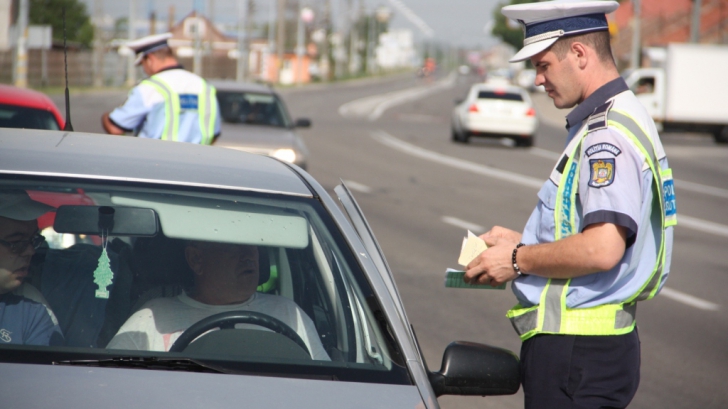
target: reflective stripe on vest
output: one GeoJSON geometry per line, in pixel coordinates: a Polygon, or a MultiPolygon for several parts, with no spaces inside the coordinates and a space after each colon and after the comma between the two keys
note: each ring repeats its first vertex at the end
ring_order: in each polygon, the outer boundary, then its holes
{"type": "Polygon", "coordinates": [[[159,78],[153,76],[143,81],[151,85],[163,96],[165,105],[165,122],[160,139],[167,140],[177,141],[177,138],[179,130],[180,105],[179,96],[172,88],[159,78]]]}
{"type": "MultiPolygon", "coordinates": [[[[179,120],[181,112],[181,107],[179,95],[167,84],[159,78],[152,76],[144,81],[155,88],[164,97],[165,109],[165,124],[161,136],[161,140],[167,140],[178,141],[179,127],[179,120]]],[[[202,79],[202,90],[198,104],[198,109],[199,127],[201,134],[200,144],[207,145],[211,145],[214,135],[214,128],[217,115],[216,90],[202,79]]]]}
{"type": "MultiPolygon", "coordinates": [[[[610,304],[587,308],[566,308],[566,297],[571,279],[549,279],[541,294],[539,305],[527,308],[518,304],[506,313],[515,329],[523,341],[539,333],[582,335],[619,335],[631,332],[635,326],[636,302],[653,298],[663,277],[662,273],[665,260],[665,228],[676,225],[676,213],[675,200],[671,169],[660,169],[654,143],[636,121],[625,113],[618,110],[613,109],[608,112],[608,125],[620,130],[628,137],[645,157],[653,176],[653,211],[659,211],[661,215],[661,239],[655,266],[649,280],[632,296],[622,304],[610,304]]],[[[582,142],[588,134],[586,130],[574,147],[566,162],[561,175],[554,212],[554,241],[576,233],[576,193],[578,189],[579,169],[582,142]]]]}
{"type": "Polygon", "coordinates": [[[211,144],[214,136],[214,128],[217,112],[217,104],[215,103],[216,93],[215,88],[209,85],[203,80],[203,91],[200,95],[200,101],[198,107],[199,126],[201,131],[201,139],[200,144],[209,145],[211,144]]]}

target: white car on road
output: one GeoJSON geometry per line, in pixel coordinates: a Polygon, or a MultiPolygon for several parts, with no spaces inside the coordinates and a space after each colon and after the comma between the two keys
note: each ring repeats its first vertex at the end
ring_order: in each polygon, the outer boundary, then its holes
{"type": "Polygon", "coordinates": [[[525,147],[532,146],[538,123],[535,108],[527,92],[522,88],[516,86],[487,84],[475,84],[471,88],[465,100],[459,101],[452,114],[452,140],[458,142],[467,143],[472,136],[484,137],[509,138],[514,141],[516,145],[525,147]]]}

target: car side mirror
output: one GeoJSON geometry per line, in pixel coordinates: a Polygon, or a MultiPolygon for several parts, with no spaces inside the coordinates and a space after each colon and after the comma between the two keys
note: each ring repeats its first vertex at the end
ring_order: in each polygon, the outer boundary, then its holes
{"type": "Polygon", "coordinates": [[[463,101],[464,103],[464,99],[455,99],[454,102],[455,105],[458,105],[462,103],[463,101]]]}
{"type": "Polygon", "coordinates": [[[307,118],[300,118],[296,120],[294,126],[297,128],[309,128],[311,125],[311,120],[307,118]]]}
{"type": "Polygon", "coordinates": [[[463,341],[456,341],[448,345],[443,355],[442,365],[440,371],[427,373],[436,397],[447,394],[458,395],[507,395],[514,394],[520,389],[520,369],[519,358],[511,351],[504,349],[481,344],[463,341]]]}

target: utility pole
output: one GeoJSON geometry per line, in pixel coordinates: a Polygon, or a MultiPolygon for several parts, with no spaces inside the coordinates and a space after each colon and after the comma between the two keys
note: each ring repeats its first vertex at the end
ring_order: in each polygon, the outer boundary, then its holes
{"type": "Polygon", "coordinates": [[[246,36],[248,2],[248,0],[238,0],[238,52],[236,80],[239,82],[243,82],[246,76],[247,60],[248,54],[246,36]]]}
{"type": "Polygon", "coordinates": [[[630,68],[634,69],[639,68],[640,64],[641,48],[641,0],[633,0],[633,12],[632,27],[633,31],[632,36],[632,46],[631,53],[630,68]]]}
{"type": "Polygon", "coordinates": [[[277,54],[276,69],[276,82],[281,82],[280,74],[283,63],[285,43],[285,16],[286,0],[277,0],[277,27],[276,50],[277,54]]]}
{"type": "Polygon", "coordinates": [[[273,60],[272,57],[276,51],[275,42],[275,8],[276,0],[269,0],[268,19],[268,51],[266,59],[266,63],[264,65],[266,71],[264,78],[269,81],[271,80],[270,73],[271,73],[270,66],[273,60]]]}
{"type": "Polygon", "coordinates": [[[330,18],[331,0],[325,0],[324,3],[323,19],[324,29],[324,39],[322,43],[322,47],[321,56],[323,57],[320,62],[321,68],[322,79],[327,82],[331,79],[330,49],[330,35],[331,29],[330,18]]]}
{"type": "Polygon", "coordinates": [[[27,44],[28,28],[29,0],[20,0],[18,20],[16,26],[16,33],[17,39],[15,59],[14,80],[14,85],[21,88],[27,88],[28,84],[27,76],[28,64],[27,44]]]}
{"type": "Polygon", "coordinates": [[[102,8],[103,4],[103,0],[94,0],[94,17],[95,22],[94,27],[93,56],[93,85],[100,88],[103,84],[103,38],[102,40],[103,33],[101,28],[103,16],[103,12],[102,8]]]}
{"type": "Polygon", "coordinates": [[[701,10],[701,4],[702,0],[692,0],[693,2],[691,29],[690,42],[693,43],[698,43],[700,39],[700,32],[701,10]]]}
{"type": "Polygon", "coordinates": [[[201,36],[200,38],[201,19],[199,13],[196,9],[195,11],[195,20],[193,42],[193,71],[197,76],[202,76],[201,57],[201,36]]]}
{"type": "MultiPolygon", "coordinates": [[[[130,87],[134,86],[136,82],[136,67],[134,63],[135,59],[135,55],[133,51],[132,51],[127,60],[128,64],[126,85],[130,87]]],[[[136,0],[129,0],[129,6],[128,29],[128,40],[130,41],[134,40],[135,36],[134,28],[135,10],[135,4],[136,0]]]]}

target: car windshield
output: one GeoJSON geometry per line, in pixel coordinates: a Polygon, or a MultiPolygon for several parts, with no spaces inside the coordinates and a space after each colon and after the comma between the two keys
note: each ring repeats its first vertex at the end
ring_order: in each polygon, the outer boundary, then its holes
{"type": "MultiPolygon", "coordinates": [[[[398,344],[393,338],[380,304],[347,241],[320,202],[313,198],[266,193],[122,184],[7,179],[0,185],[3,213],[26,221],[0,219],[0,297],[14,297],[40,310],[33,322],[0,331],[0,361],[9,362],[174,369],[185,370],[192,362],[215,372],[398,384],[411,384],[398,344]],[[34,219],[27,219],[40,202],[57,209],[34,219]]],[[[28,315],[8,317],[11,311],[6,309],[4,321],[17,322],[28,319],[28,315]]]]}
{"type": "Polygon", "coordinates": [[[491,99],[511,101],[523,101],[523,98],[521,94],[502,91],[488,91],[482,90],[478,92],[478,99],[491,99]]]}
{"type": "Polygon", "coordinates": [[[0,104],[0,127],[11,128],[45,129],[48,130],[59,130],[58,124],[52,113],[47,111],[34,108],[25,107],[12,105],[0,104]]]}
{"type": "Polygon", "coordinates": [[[217,96],[220,107],[222,118],[225,122],[234,123],[241,123],[257,125],[264,125],[278,127],[291,127],[291,122],[281,101],[273,94],[267,94],[248,92],[217,91],[217,96]]]}

